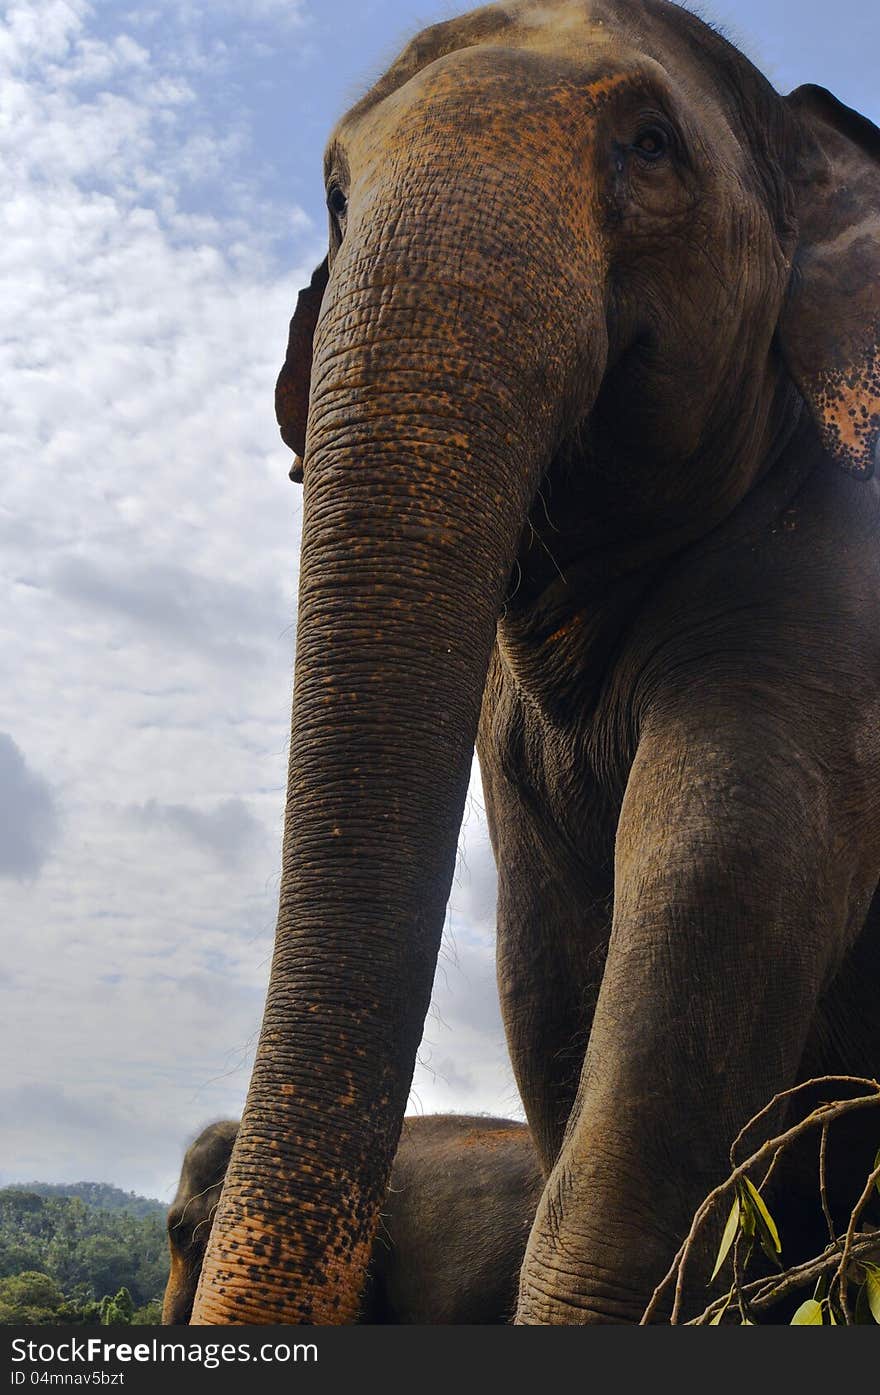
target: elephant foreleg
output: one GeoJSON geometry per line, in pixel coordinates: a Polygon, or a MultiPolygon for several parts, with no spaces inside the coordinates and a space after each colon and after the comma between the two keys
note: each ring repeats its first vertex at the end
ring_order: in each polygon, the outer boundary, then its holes
{"type": "Polygon", "coordinates": [[[497,942],[497,965],[500,1003],[516,1080],[543,1169],[548,1176],[556,1160],[576,1094],[601,979],[605,950],[610,930],[610,905],[606,898],[592,902],[591,914],[583,914],[568,889],[528,860],[524,852],[515,864],[516,878],[510,882],[505,872],[500,873],[497,942]]]}
{"type": "MultiPolygon", "coordinates": [[[[739,1129],[772,1095],[795,1081],[819,997],[864,916],[876,878],[878,851],[860,771],[850,771],[845,787],[830,780],[827,727],[811,753],[790,739],[783,715],[761,708],[656,721],[644,729],[621,812],[617,836],[613,928],[589,1045],[563,1145],[545,1190],[523,1264],[518,1321],[533,1323],[636,1322],[669,1263],[702,1196],[726,1174],[728,1144],[739,1129]]],[[[693,1278],[702,1286],[708,1275],[698,1257],[693,1278]]]]}

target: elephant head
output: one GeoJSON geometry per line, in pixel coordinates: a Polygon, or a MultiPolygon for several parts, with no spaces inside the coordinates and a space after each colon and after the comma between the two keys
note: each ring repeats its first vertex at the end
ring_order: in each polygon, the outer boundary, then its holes
{"type": "Polygon", "coordinates": [[[353,1321],[428,1005],[492,646],[527,666],[516,623],[541,614],[542,595],[561,570],[622,571],[666,558],[728,516],[775,459],[805,411],[812,414],[833,468],[870,475],[880,436],[877,131],[818,88],[783,98],[719,34],[664,0],[511,0],[425,30],[338,124],[325,155],[330,254],[298,301],[276,397],[280,424],[304,483],[304,517],[292,731],[278,931],[262,1031],[245,1112],[203,1270],[194,1322],[343,1323],[353,1321]],[[552,491],[557,527],[547,531],[546,491],[552,491]]]}
{"type": "Polygon", "coordinates": [[[187,1148],[175,1197],[167,1216],[170,1268],[163,1301],[162,1322],[167,1325],[188,1325],[205,1252],[238,1128],[238,1121],[220,1120],[206,1127],[187,1148]]]}

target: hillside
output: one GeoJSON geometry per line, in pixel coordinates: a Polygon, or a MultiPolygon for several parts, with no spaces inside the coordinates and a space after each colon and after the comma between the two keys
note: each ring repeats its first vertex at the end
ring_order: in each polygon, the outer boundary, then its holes
{"type": "Polygon", "coordinates": [[[169,1205],[156,1199],[144,1197],[132,1192],[127,1192],[111,1184],[82,1181],[70,1184],[32,1182],[0,1189],[0,1195],[5,1191],[23,1191],[47,1198],[77,1197],[88,1205],[100,1210],[112,1212],[124,1212],[137,1217],[152,1215],[165,1215],[169,1205]]]}
{"type": "MultiPolygon", "coordinates": [[[[169,1266],[163,1204],[105,1184],[81,1183],[74,1186],[51,1184],[0,1188],[0,1323],[101,1321],[94,1306],[126,1289],[137,1321],[155,1321],[169,1266]]],[[[114,1312],[125,1310],[127,1299],[114,1312]]]]}

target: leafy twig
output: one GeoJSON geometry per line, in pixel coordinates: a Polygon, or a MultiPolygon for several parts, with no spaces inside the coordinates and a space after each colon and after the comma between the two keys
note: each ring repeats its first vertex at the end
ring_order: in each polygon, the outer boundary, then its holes
{"type": "Polygon", "coordinates": [[[874,1188],[880,1179],[880,1164],[872,1171],[852,1212],[844,1241],[843,1250],[837,1270],[832,1281],[832,1286],[836,1285],[838,1290],[840,1305],[847,1323],[852,1321],[848,1306],[847,1287],[848,1283],[847,1268],[850,1261],[854,1234],[861,1216],[874,1188]]]}
{"type": "MultiPolygon", "coordinates": [[[[772,1307],[781,1299],[829,1273],[838,1266],[843,1237],[836,1237],[834,1247],[830,1246],[821,1256],[807,1261],[774,1278],[760,1277],[744,1285],[743,1292],[753,1312],[760,1313],[772,1307]]],[[[880,1258],[880,1232],[871,1231],[854,1237],[850,1255],[850,1264],[867,1259],[880,1258]]],[[[713,1317],[728,1306],[730,1295],[726,1294],[708,1304],[704,1311],[683,1325],[708,1325],[713,1317]]]]}
{"type": "MultiPolygon", "coordinates": [[[[740,1202],[740,1225],[745,1217],[744,1196],[759,1222],[761,1243],[772,1259],[779,1251],[778,1234],[758,1192],[749,1180],[748,1173],[771,1158],[762,1186],[766,1183],[783,1151],[814,1128],[821,1128],[820,1153],[821,1186],[824,1193],[824,1146],[829,1126],[837,1119],[847,1114],[880,1106],[880,1083],[870,1078],[853,1076],[827,1076],[806,1081],[778,1094],[747,1123],[735,1138],[730,1150],[732,1171],[727,1179],[709,1193],[694,1215],[690,1228],[669,1269],[654,1291],[641,1320],[642,1325],[647,1325],[657,1313],[660,1303],[671,1284],[675,1285],[670,1324],[677,1324],[681,1313],[686,1267],[702,1228],[719,1202],[733,1191],[740,1202]],[[811,1089],[827,1089],[842,1084],[856,1086],[866,1093],[820,1104],[798,1122],[767,1141],[740,1163],[736,1163],[737,1153],[745,1138],[780,1105],[811,1089]]],[[[841,1275],[852,1256],[853,1239],[860,1216],[880,1175],[879,1160],[851,1217],[837,1271],[841,1275]]],[[[827,1196],[823,1195],[823,1207],[833,1240],[837,1243],[827,1204],[827,1196]]],[[[822,1273],[839,1258],[835,1255],[815,1272],[822,1273]]],[[[844,1296],[842,1303],[845,1321],[850,1322],[844,1296]]],[[[752,1285],[747,1285],[741,1291],[747,1296],[752,1285]]],[[[728,1249],[730,1241],[726,1230],[725,1238],[728,1249]]],[[[734,1289],[738,1285],[735,1272],[734,1289]]]]}

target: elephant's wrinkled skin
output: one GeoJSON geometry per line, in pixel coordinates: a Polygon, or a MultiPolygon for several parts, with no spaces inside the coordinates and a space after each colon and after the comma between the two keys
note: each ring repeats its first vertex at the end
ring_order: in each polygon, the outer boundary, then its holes
{"type": "Polygon", "coordinates": [[[503,1012],[518,1084],[548,1178],[523,1265],[517,1321],[548,1324],[637,1321],[703,1194],[726,1172],[726,1144],[759,1105],[809,1070],[880,1071],[878,912],[871,909],[880,870],[880,558],[875,467],[880,429],[880,133],[819,87],[780,97],[743,56],[691,14],[662,0],[517,0],[427,29],[339,124],[327,149],[330,255],[299,302],[276,398],[284,438],[302,458],[304,521],[291,753],[277,944],[258,1056],[196,1303],[198,1321],[344,1323],[355,1314],[429,997],[475,736],[499,874],[498,965],[503,1012]]]}
{"type": "MultiPolygon", "coordinates": [[[[497,1324],[509,1321],[515,1307],[520,1264],[544,1181],[527,1126],[508,1120],[482,1117],[438,1115],[405,1119],[375,1240],[358,1321],[367,1324],[497,1324]]],[[[167,1217],[171,1265],[163,1309],[163,1323],[188,1324],[202,1263],[238,1125],[235,1121],[220,1121],[207,1127],[186,1151],[178,1190],[167,1217]]]]}

